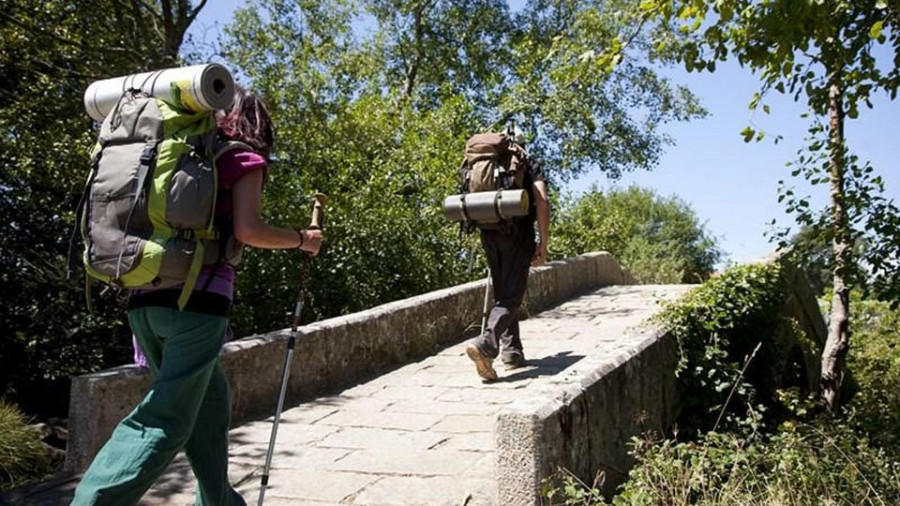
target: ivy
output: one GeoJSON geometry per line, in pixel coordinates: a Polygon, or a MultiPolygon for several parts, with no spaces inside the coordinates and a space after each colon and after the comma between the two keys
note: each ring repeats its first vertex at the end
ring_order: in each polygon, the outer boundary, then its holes
{"type": "Polygon", "coordinates": [[[722,428],[757,427],[766,420],[767,412],[777,404],[776,390],[785,386],[797,386],[796,368],[802,366],[793,361],[797,356],[791,353],[798,347],[805,354],[814,353],[814,349],[795,321],[782,315],[787,289],[779,263],[766,263],[733,267],[667,307],[657,318],[672,334],[678,343],[679,355],[675,370],[681,407],[678,421],[679,431],[691,435],[713,429],[722,413],[722,428]]]}

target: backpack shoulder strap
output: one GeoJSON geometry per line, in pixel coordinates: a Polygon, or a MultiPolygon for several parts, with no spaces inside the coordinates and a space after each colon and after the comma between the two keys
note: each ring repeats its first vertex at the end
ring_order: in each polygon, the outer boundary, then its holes
{"type": "Polygon", "coordinates": [[[512,154],[519,157],[523,160],[527,160],[529,157],[529,155],[525,148],[519,145],[514,143],[510,143],[509,150],[512,154]]]}

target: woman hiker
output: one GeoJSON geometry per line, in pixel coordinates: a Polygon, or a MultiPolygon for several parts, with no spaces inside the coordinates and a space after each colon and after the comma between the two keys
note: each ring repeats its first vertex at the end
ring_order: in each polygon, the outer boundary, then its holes
{"type": "MultiPolygon", "coordinates": [[[[218,358],[228,323],[228,313],[233,299],[235,272],[231,264],[221,261],[203,268],[185,311],[179,311],[177,303],[181,288],[134,292],[130,296],[128,317],[136,339],[155,378],[146,395],[134,410],[121,421],[95,458],[76,489],[72,505],[135,505],[183,448],[197,481],[196,505],[246,505],[229,483],[227,471],[230,392],[218,358]]],[[[226,151],[215,161],[218,174],[217,223],[233,222],[233,235],[239,242],[253,247],[272,249],[301,249],[313,255],[318,253],[324,236],[320,230],[298,230],[270,226],[260,218],[261,195],[275,132],[266,108],[252,93],[238,88],[232,108],[216,117],[218,129],[224,139],[240,142],[248,146],[226,151]]]]}

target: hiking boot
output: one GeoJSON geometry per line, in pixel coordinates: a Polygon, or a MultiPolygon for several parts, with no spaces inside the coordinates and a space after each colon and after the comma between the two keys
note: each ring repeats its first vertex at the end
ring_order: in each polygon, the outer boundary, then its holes
{"type": "Polygon", "coordinates": [[[498,379],[498,376],[492,365],[493,359],[487,356],[474,344],[468,344],[466,348],[466,353],[471,360],[475,363],[477,374],[486,381],[494,381],[498,379]]]}
{"type": "Polygon", "coordinates": [[[523,354],[519,353],[505,353],[501,355],[501,359],[504,365],[506,370],[511,370],[519,368],[525,366],[526,361],[523,354]]]}

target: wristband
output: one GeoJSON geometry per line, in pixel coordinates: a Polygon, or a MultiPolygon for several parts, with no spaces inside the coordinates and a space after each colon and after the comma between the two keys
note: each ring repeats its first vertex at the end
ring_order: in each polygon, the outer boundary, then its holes
{"type": "Polygon", "coordinates": [[[298,249],[302,248],[303,245],[305,241],[305,237],[304,230],[302,229],[296,229],[295,231],[299,234],[300,238],[300,242],[296,248],[298,249]]]}

